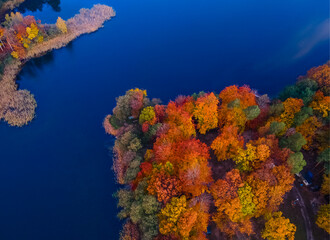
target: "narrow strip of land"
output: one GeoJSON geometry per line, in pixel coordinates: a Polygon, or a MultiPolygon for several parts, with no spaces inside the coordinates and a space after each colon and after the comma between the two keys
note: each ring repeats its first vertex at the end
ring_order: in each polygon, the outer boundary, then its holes
{"type": "MultiPolygon", "coordinates": [[[[22,126],[30,122],[34,117],[35,113],[35,109],[37,105],[33,95],[27,90],[17,90],[16,78],[25,63],[31,59],[39,57],[54,49],[58,49],[64,47],[73,40],[81,35],[94,32],[103,26],[104,22],[115,16],[115,12],[111,7],[104,5],[98,4],[89,9],[81,9],[79,14],[76,15],[72,18],[66,21],[67,29],[67,33],[58,35],[45,41],[32,46],[27,52],[25,57],[20,59],[13,59],[9,64],[5,65],[2,78],[0,81],[0,120],[2,119],[12,126],[22,126]]],[[[51,25],[44,24],[46,27],[51,25]]]]}

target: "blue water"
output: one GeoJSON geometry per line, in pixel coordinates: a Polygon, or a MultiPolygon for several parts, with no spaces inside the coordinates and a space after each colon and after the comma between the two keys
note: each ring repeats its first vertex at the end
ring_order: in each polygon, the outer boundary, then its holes
{"type": "MultiPolygon", "coordinates": [[[[230,0],[160,0],[101,0],[115,8],[118,16],[106,23],[104,28],[93,34],[81,37],[68,46],[27,64],[19,76],[19,88],[31,90],[38,103],[37,116],[31,124],[22,128],[9,127],[0,122],[0,239],[7,240],[106,240],[118,238],[120,223],[116,218],[116,200],[111,197],[117,187],[115,183],[107,147],[113,143],[113,139],[105,134],[102,128],[102,122],[105,115],[111,112],[115,104],[115,98],[132,87],[146,88],[150,97],[159,97],[166,102],[179,94],[190,94],[201,90],[219,92],[223,87],[233,84],[248,84],[260,92],[274,95],[286,85],[294,82],[296,78],[311,67],[325,63],[329,58],[329,0],[269,0],[230,0]]],[[[39,10],[32,13],[44,22],[55,22],[58,15],[66,20],[83,7],[91,7],[97,0],[62,0],[57,7],[39,4],[39,10]]],[[[30,10],[25,9],[25,14],[31,14],[30,10]]]]}

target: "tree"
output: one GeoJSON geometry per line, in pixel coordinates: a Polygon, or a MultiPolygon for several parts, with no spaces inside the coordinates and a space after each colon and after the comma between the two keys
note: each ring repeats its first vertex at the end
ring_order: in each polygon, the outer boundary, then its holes
{"type": "Polygon", "coordinates": [[[173,233],[177,233],[178,230],[177,223],[181,215],[185,212],[186,212],[187,208],[186,196],[184,195],[179,198],[175,197],[174,196],[171,200],[161,211],[159,217],[160,221],[159,226],[159,232],[164,235],[167,235],[173,233]]]}
{"type": "Polygon", "coordinates": [[[330,193],[330,177],[325,174],[323,174],[323,181],[321,187],[321,193],[325,195],[329,195],[330,193]]]}
{"type": "Polygon", "coordinates": [[[188,139],[192,136],[196,135],[195,127],[193,123],[192,116],[189,112],[185,110],[184,105],[178,105],[174,102],[170,102],[167,107],[166,111],[167,117],[165,121],[165,122],[169,124],[170,128],[169,134],[172,133],[176,133],[171,136],[175,139],[180,139],[185,138],[183,139],[188,139]]]}
{"type": "Polygon", "coordinates": [[[246,145],[246,149],[239,149],[236,156],[235,155],[233,159],[236,164],[237,164],[239,170],[240,169],[242,171],[251,171],[254,163],[256,161],[257,157],[257,148],[251,144],[249,143],[247,144],[246,145]]]}
{"type": "Polygon", "coordinates": [[[255,217],[259,217],[263,215],[268,212],[267,205],[268,205],[269,197],[269,192],[271,188],[270,184],[266,181],[259,179],[255,174],[248,176],[247,183],[251,186],[251,190],[253,194],[253,203],[255,203],[255,210],[254,215],[255,217]]]}
{"type": "Polygon", "coordinates": [[[38,36],[39,30],[36,24],[32,23],[29,28],[28,26],[26,29],[26,33],[28,34],[28,38],[31,40],[32,40],[38,36]]]}
{"type": "Polygon", "coordinates": [[[222,161],[228,159],[233,158],[237,153],[243,146],[244,142],[243,137],[238,134],[238,128],[236,127],[231,126],[227,126],[222,129],[222,131],[218,137],[213,141],[211,145],[211,149],[214,150],[215,154],[217,157],[218,161],[222,161]]]}
{"type": "Polygon", "coordinates": [[[302,99],[305,105],[308,105],[312,99],[314,94],[318,87],[318,85],[314,80],[310,79],[301,79],[294,85],[286,87],[279,95],[279,98],[283,101],[284,101],[288,98],[298,98],[302,99]]]}
{"type": "Polygon", "coordinates": [[[189,167],[185,167],[181,168],[179,166],[178,173],[179,177],[182,184],[182,190],[185,194],[194,196],[198,196],[208,190],[208,184],[212,181],[211,170],[209,166],[208,165],[207,161],[201,161],[203,162],[198,162],[192,163],[189,167]]]}
{"type": "Polygon", "coordinates": [[[63,33],[67,33],[67,27],[66,23],[62,18],[58,17],[56,24],[57,28],[63,33]]]}
{"type": "Polygon", "coordinates": [[[328,148],[326,149],[320,153],[318,157],[317,156],[317,161],[318,163],[322,163],[324,164],[325,174],[329,175],[330,171],[330,148],[328,148]]]}
{"type": "Polygon", "coordinates": [[[228,126],[233,126],[238,128],[239,132],[243,132],[245,125],[247,121],[246,115],[241,107],[234,107],[232,108],[225,106],[222,105],[220,109],[219,110],[219,125],[220,129],[221,129],[228,126]]]}
{"type": "Polygon", "coordinates": [[[231,171],[227,172],[224,179],[220,179],[218,180],[210,186],[210,191],[214,199],[214,203],[216,207],[220,206],[225,202],[231,199],[237,198],[239,196],[238,195],[237,191],[239,187],[243,187],[244,185],[241,178],[239,170],[235,169],[231,170],[231,171]]]}
{"type": "Polygon", "coordinates": [[[235,85],[227,87],[223,90],[222,90],[219,96],[222,100],[222,105],[226,105],[236,99],[240,99],[240,106],[244,109],[250,106],[256,105],[255,95],[248,86],[244,86],[240,87],[239,87],[235,85]]]}
{"type": "Polygon", "coordinates": [[[314,116],[307,118],[303,123],[303,124],[297,127],[296,126],[296,131],[302,134],[302,135],[305,139],[308,142],[302,147],[306,150],[310,150],[309,149],[312,145],[314,138],[316,130],[320,128],[322,125],[322,123],[318,121],[318,119],[314,116]]]}
{"type": "Polygon", "coordinates": [[[273,121],[273,123],[272,121],[270,125],[269,132],[270,134],[274,134],[278,136],[279,135],[285,130],[285,123],[281,122],[273,121]]]}
{"type": "Polygon", "coordinates": [[[303,168],[305,165],[306,167],[306,161],[305,161],[302,153],[301,152],[297,152],[290,155],[287,161],[288,164],[291,168],[291,172],[295,174],[300,172],[303,168]]]}
{"type": "Polygon", "coordinates": [[[191,209],[182,214],[178,221],[178,232],[182,238],[183,239],[188,240],[191,232],[197,220],[198,215],[197,212],[191,209]]]}
{"type": "Polygon", "coordinates": [[[156,115],[154,109],[154,107],[150,106],[143,108],[140,114],[139,118],[139,122],[141,125],[146,122],[151,125],[155,124],[156,120],[156,115]]]}
{"type": "Polygon", "coordinates": [[[193,113],[194,116],[197,120],[197,127],[202,135],[206,133],[206,131],[216,128],[218,125],[218,105],[219,101],[215,95],[214,96],[214,92],[209,94],[205,94],[205,95],[198,98],[196,102],[196,106],[193,113]]]}
{"type": "Polygon", "coordinates": [[[330,109],[330,96],[324,96],[323,92],[319,91],[317,91],[312,102],[311,101],[310,107],[315,111],[322,115],[323,118],[328,117],[330,109]]]}
{"type": "Polygon", "coordinates": [[[265,228],[262,232],[262,237],[269,240],[286,240],[286,239],[290,240],[294,240],[294,236],[296,231],[296,227],[294,224],[290,223],[290,220],[282,216],[282,212],[276,212],[266,217],[267,222],[265,224],[265,228]]]}
{"type": "Polygon", "coordinates": [[[257,106],[259,105],[252,105],[254,106],[250,106],[243,110],[247,118],[247,120],[252,120],[258,117],[260,113],[261,112],[259,107],[257,106]]]}
{"type": "Polygon", "coordinates": [[[317,216],[316,224],[321,228],[328,232],[330,235],[330,204],[323,204],[318,211],[317,216]]]}
{"type": "Polygon", "coordinates": [[[299,152],[301,149],[307,142],[303,136],[302,135],[302,134],[297,132],[297,133],[294,134],[288,137],[285,137],[281,138],[279,143],[282,148],[288,148],[295,152],[299,152]]]}
{"type": "Polygon", "coordinates": [[[133,222],[129,221],[130,220],[126,221],[121,232],[120,233],[120,240],[139,240],[140,238],[139,230],[138,229],[137,225],[132,223],[133,222]]]}
{"type": "Polygon", "coordinates": [[[133,89],[126,91],[126,95],[120,96],[116,99],[116,106],[113,110],[112,118],[116,119],[116,124],[119,128],[125,124],[130,123],[132,119],[135,119],[139,117],[141,109],[149,102],[149,99],[146,97],[147,95],[146,91],[136,88],[137,89],[133,89]]]}
{"type": "Polygon", "coordinates": [[[313,68],[308,71],[306,77],[314,80],[318,83],[319,87],[321,87],[330,86],[330,64],[328,61],[326,64],[316,67],[313,68]]]}
{"type": "Polygon", "coordinates": [[[297,127],[298,126],[302,125],[306,119],[310,117],[311,116],[313,116],[313,109],[310,107],[303,107],[300,112],[298,112],[295,116],[293,126],[297,127]]]}
{"type": "Polygon", "coordinates": [[[280,115],[280,121],[285,123],[287,128],[291,127],[292,123],[293,125],[293,120],[296,113],[298,113],[303,105],[303,100],[295,98],[287,98],[283,103],[284,108],[284,112],[280,115]]]}
{"type": "Polygon", "coordinates": [[[182,186],[179,180],[176,176],[172,175],[163,168],[159,170],[155,169],[149,181],[147,191],[148,189],[149,194],[154,195],[156,196],[158,201],[163,203],[165,204],[174,196],[178,195],[182,190],[182,186]]]}
{"type": "Polygon", "coordinates": [[[248,183],[245,183],[244,186],[239,188],[238,190],[238,194],[242,207],[242,212],[244,216],[246,216],[250,215],[250,216],[254,215],[256,205],[255,204],[253,200],[254,200],[254,193],[253,195],[252,190],[251,185],[250,187],[248,183]]]}

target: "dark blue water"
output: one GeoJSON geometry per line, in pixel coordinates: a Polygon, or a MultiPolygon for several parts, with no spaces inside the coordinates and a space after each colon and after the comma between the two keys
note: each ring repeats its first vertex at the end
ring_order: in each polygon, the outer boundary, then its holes
{"type": "MultiPolygon", "coordinates": [[[[311,67],[322,64],[329,59],[329,4],[328,0],[278,0],[274,1],[216,0],[161,0],[119,0],[101,2],[113,6],[117,12],[116,18],[106,23],[104,28],[93,34],[79,38],[67,47],[27,64],[19,77],[20,89],[28,89],[35,95],[38,105],[36,119],[29,125],[22,128],[12,128],[1,122],[0,130],[0,239],[7,240],[106,240],[118,238],[120,224],[116,217],[116,200],[111,197],[117,187],[111,169],[111,160],[106,147],[112,144],[113,139],[105,135],[102,126],[103,117],[110,112],[115,104],[115,97],[123,94],[127,89],[138,87],[147,89],[150,97],[159,97],[166,102],[179,94],[189,94],[200,91],[220,91],[223,87],[233,84],[247,84],[263,93],[274,95],[286,85],[294,82],[297,76],[303,74],[311,67]]],[[[55,22],[58,15],[67,20],[82,7],[92,7],[96,0],[62,0],[59,4],[51,0],[53,6],[29,0],[37,5],[25,10],[26,15],[37,9],[33,14],[44,22],[55,22]]]]}

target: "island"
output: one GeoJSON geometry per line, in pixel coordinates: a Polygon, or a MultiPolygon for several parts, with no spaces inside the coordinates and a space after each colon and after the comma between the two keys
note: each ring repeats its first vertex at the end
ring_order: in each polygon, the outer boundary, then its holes
{"type": "Polygon", "coordinates": [[[149,99],[146,90],[132,89],[116,99],[117,103],[111,114],[106,117],[103,123],[106,133],[113,135],[116,139],[112,149],[113,153],[113,168],[118,183],[122,186],[114,195],[118,200],[119,218],[125,220],[120,236],[120,240],[155,240],[247,239],[289,240],[298,239],[328,239],[330,231],[329,178],[330,163],[329,132],[330,86],[330,63],[313,68],[304,76],[299,77],[296,84],[287,87],[274,99],[259,94],[248,86],[228,86],[220,92],[201,92],[186,96],[179,96],[164,106],[159,99],[149,99]],[[312,180],[308,177],[312,172],[314,176],[312,180]]]}
{"type": "Polygon", "coordinates": [[[81,35],[94,32],[103,26],[104,22],[115,16],[115,12],[111,7],[104,5],[98,4],[89,9],[81,9],[80,13],[71,18],[66,21],[59,17],[56,24],[43,24],[32,16],[27,16],[23,17],[19,12],[6,14],[5,20],[0,27],[0,119],[5,121],[12,126],[22,126],[30,122],[34,117],[37,104],[32,94],[27,90],[18,90],[16,82],[16,78],[25,63],[31,59],[39,57],[54,49],[58,49],[65,46],[70,42],[81,35]]]}

